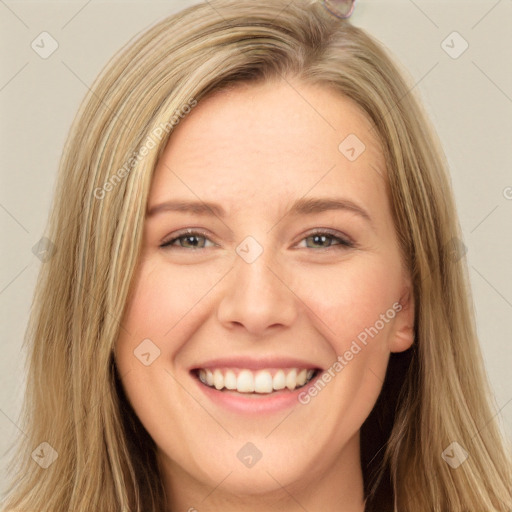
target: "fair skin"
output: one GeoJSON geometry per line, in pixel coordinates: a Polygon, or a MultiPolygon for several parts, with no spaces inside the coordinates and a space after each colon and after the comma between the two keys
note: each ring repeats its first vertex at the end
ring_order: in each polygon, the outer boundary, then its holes
{"type": "Polygon", "coordinates": [[[411,346],[414,311],[409,274],[403,268],[384,181],[386,174],[381,148],[368,119],[354,103],[326,87],[282,82],[242,85],[206,98],[177,126],[156,168],[148,201],[146,220],[141,258],[123,321],[124,328],[116,344],[116,362],[131,405],[158,447],[158,458],[169,500],[169,511],[289,511],[360,512],[364,511],[363,482],[359,451],[359,429],[373,408],[381,389],[390,353],[405,350],[411,346]],[[280,369],[288,373],[292,366],[318,370],[313,380],[301,388],[262,393],[218,390],[198,380],[198,370],[219,367],[222,375],[231,370],[236,376],[251,364],[275,376],[280,369]],[[343,367],[308,403],[301,403],[296,395],[314,385],[365,329],[375,325],[386,314],[377,331],[343,367]],[[296,200],[337,198],[358,206],[298,213],[288,212],[296,200]],[[217,203],[226,215],[154,207],[174,200],[217,203]],[[367,149],[352,162],[337,147],[350,134],[356,134],[367,149]],[[142,340],[149,338],[161,353],[148,367],[133,355],[142,340]],[[248,235],[254,239],[248,253],[258,256],[248,262],[236,249],[248,235]],[[203,233],[183,236],[186,227],[203,233]]]}

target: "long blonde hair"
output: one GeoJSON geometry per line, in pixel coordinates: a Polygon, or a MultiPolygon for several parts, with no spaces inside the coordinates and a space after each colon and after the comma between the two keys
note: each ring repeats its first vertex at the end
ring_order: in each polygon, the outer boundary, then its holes
{"type": "Polygon", "coordinates": [[[361,433],[361,452],[367,510],[462,511],[508,511],[512,508],[510,463],[494,412],[477,339],[465,260],[455,249],[461,236],[442,150],[410,86],[382,47],[360,29],[329,14],[319,3],[303,0],[213,0],[189,8],[153,26],[114,57],[96,81],[76,116],[61,161],[59,180],[47,236],[55,245],[55,254],[41,267],[26,343],[29,351],[27,390],[23,407],[23,432],[11,461],[12,481],[7,496],[7,510],[76,512],[111,511],[161,512],[167,503],[155,456],[155,444],[137,418],[124,395],[112,352],[138,261],[148,193],[155,165],[172,131],[170,120],[214,91],[239,83],[296,78],[306,83],[325,85],[354,100],[370,118],[383,146],[386,160],[387,188],[403,256],[413,279],[416,309],[415,342],[408,352],[392,355],[382,392],[361,433]],[[441,454],[455,441],[470,455],[456,470],[445,462],[441,454]],[[59,455],[45,470],[30,455],[44,441],[59,455]]]}

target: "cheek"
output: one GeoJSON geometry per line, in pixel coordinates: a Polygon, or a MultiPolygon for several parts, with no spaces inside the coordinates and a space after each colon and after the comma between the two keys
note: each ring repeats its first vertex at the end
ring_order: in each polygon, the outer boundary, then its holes
{"type": "Polygon", "coordinates": [[[313,429],[333,429],[327,434],[341,442],[358,430],[373,408],[383,385],[390,353],[389,342],[394,333],[396,310],[393,306],[399,298],[400,282],[401,275],[399,266],[390,264],[382,258],[367,257],[341,264],[335,272],[332,267],[320,268],[310,273],[303,273],[301,279],[301,297],[313,313],[310,317],[327,342],[332,356],[331,362],[323,377],[325,385],[321,384],[310,394],[306,392],[302,397],[305,407],[312,406],[324,411],[322,415],[311,420],[313,429]]]}
{"type": "Polygon", "coordinates": [[[308,316],[324,337],[331,355],[331,361],[325,376],[325,388],[320,385],[313,395],[305,394],[303,404],[316,402],[318,407],[326,412],[318,429],[328,424],[343,425],[347,428],[331,433],[335,438],[357,430],[372,409],[382,388],[389,358],[389,341],[393,335],[396,323],[396,310],[393,306],[399,298],[401,272],[399,264],[380,255],[361,255],[357,258],[340,263],[337,269],[332,266],[318,267],[313,271],[300,273],[300,278],[296,283],[301,298],[312,313],[308,316]]]}
{"type": "MultiPolygon", "coordinates": [[[[188,341],[207,316],[208,302],[205,298],[226,271],[222,268],[216,269],[209,268],[200,269],[195,265],[184,265],[179,268],[166,262],[143,258],[138,268],[131,295],[122,319],[120,334],[115,344],[116,362],[129,400],[148,430],[153,419],[155,407],[159,407],[147,399],[149,390],[159,390],[163,392],[161,399],[176,393],[175,385],[172,376],[180,365],[180,358],[188,341]]],[[[153,425],[158,429],[162,425],[153,425]]]]}
{"type": "Polygon", "coordinates": [[[365,333],[369,336],[368,331],[374,334],[371,338],[384,338],[392,329],[394,315],[393,304],[399,299],[400,281],[400,270],[397,264],[391,265],[384,258],[368,257],[358,257],[335,269],[331,267],[321,267],[313,272],[304,272],[301,278],[301,294],[307,304],[320,320],[319,327],[339,355],[349,348],[350,342],[358,337],[364,343],[365,333]],[[373,328],[377,328],[378,336],[373,328]]]}
{"type": "Polygon", "coordinates": [[[205,298],[222,276],[221,269],[217,270],[205,266],[203,270],[196,265],[183,265],[179,267],[170,264],[164,260],[155,262],[148,260],[142,262],[139,268],[131,299],[127,307],[123,320],[123,325],[133,338],[148,338],[167,341],[164,345],[169,345],[169,338],[175,330],[179,330],[182,324],[201,313],[201,301],[205,298]]]}

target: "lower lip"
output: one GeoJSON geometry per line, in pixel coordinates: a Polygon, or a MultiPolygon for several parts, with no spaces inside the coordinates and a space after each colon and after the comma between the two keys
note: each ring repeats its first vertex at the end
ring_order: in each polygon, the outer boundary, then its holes
{"type": "Polygon", "coordinates": [[[279,412],[295,406],[300,403],[298,399],[299,394],[306,392],[310,386],[314,385],[315,381],[321,375],[320,371],[314,378],[305,385],[292,391],[286,389],[266,394],[256,393],[242,393],[226,390],[220,391],[215,388],[210,387],[203,383],[195,375],[191,375],[203,393],[213,402],[229,410],[240,413],[249,414],[253,413],[255,414],[279,412]]]}

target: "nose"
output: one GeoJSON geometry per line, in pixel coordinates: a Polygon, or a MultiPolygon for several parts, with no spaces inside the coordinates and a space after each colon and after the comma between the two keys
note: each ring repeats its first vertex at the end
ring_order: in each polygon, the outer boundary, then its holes
{"type": "Polygon", "coordinates": [[[287,327],[293,324],[299,308],[299,299],[289,286],[286,273],[269,252],[264,251],[256,260],[250,263],[237,256],[234,262],[234,267],[227,277],[217,312],[218,319],[227,329],[243,328],[253,335],[263,336],[272,329],[287,327]]]}

